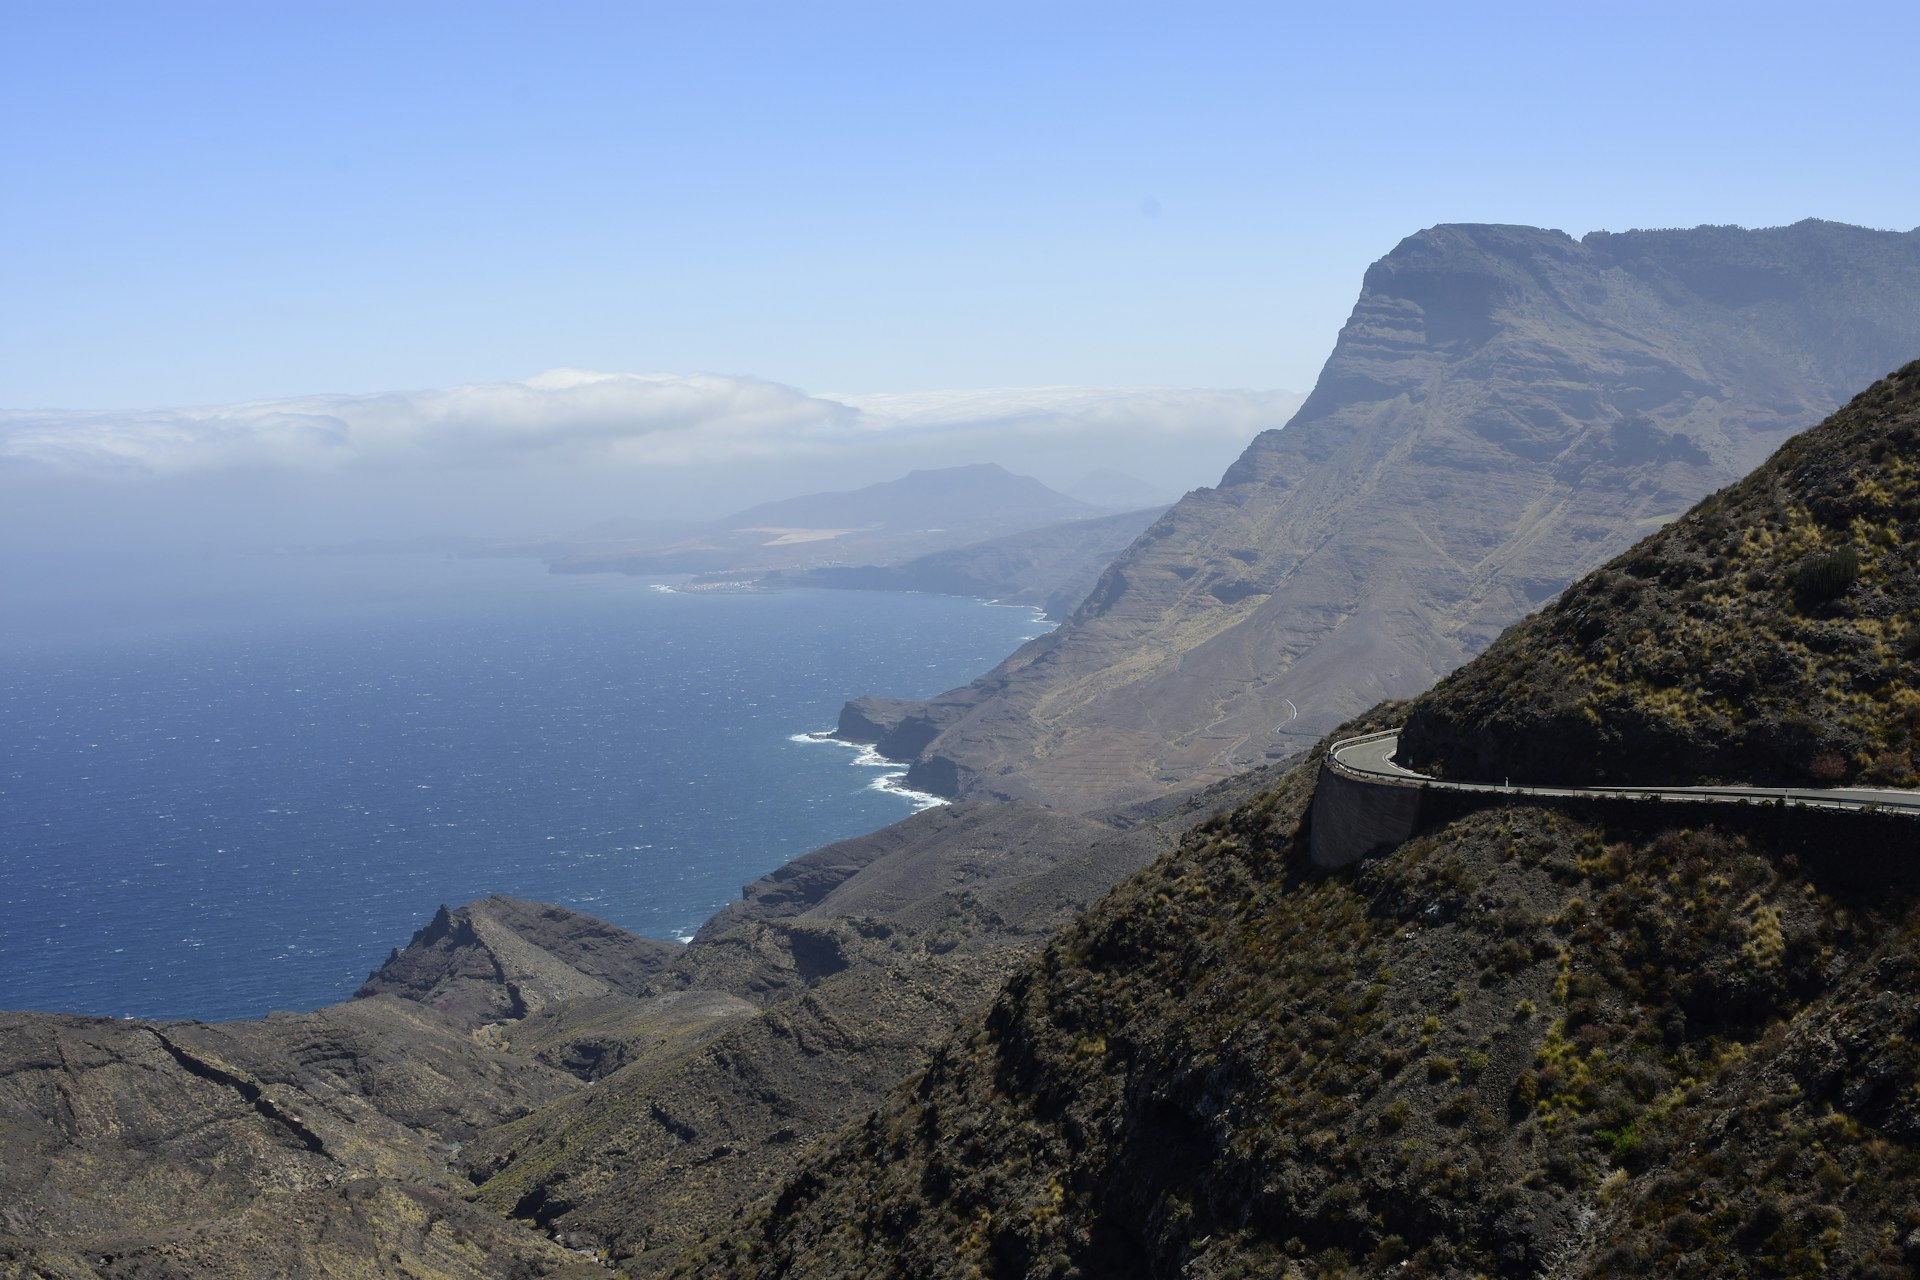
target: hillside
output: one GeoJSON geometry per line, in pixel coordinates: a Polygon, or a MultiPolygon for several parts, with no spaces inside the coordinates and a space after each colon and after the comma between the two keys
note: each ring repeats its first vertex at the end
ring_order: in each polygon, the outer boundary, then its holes
{"type": "Polygon", "coordinates": [[[1920,721],[1920,517],[1920,361],[1864,392],[1828,421],[1794,438],[1760,469],[1605,566],[1537,615],[1510,630],[1480,659],[1416,701],[1401,741],[1404,756],[1463,779],[1676,782],[1725,779],[1798,784],[1852,781],[1911,786],[1920,721]]]}
{"type": "MultiPolygon", "coordinates": [[[[1334,874],[1313,869],[1305,847],[1316,772],[1311,762],[1233,812],[1190,831],[1178,849],[1117,889],[1013,974],[992,1007],[934,1053],[931,1065],[743,1221],[717,1231],[675,1271],[682,1276],[1096,1277],[1387,1276],[1913,1276],[1920,1259],[1920,877],[1907,866],[1920,826],[1901,816],[1731,809],[1724,823],[1695,806],[1572,803],[1549,809],[1498,795],[1373,860],[1334,874]]],[[[1775,512],[1818,509],[1836,473],[1894,488],[1913,458],[1904,443],[1916,370],[1907,368],[1785,451],[1752,507],[1717,498],[1688,520],[1726,510],[1718,537],[1765,542],[1775,512]]],[[[1808,679],[1787,689],[1814,716],[1844,655],[1812,657],[1808,679]]],[[[1500,648],[1465,667],[1453,686],[1476,689],[1500,669],[1500,648]]],[[[1604,690],[1600,668],[1561,663],[1574,694],[1604,690]]],[[[1386,704],[1344,731],[1398,724],[1407,708],[1386,704]]],[[[1546,661],[1545,633],[1522,627],[1546,661]]]]}
{"type": "Polygon", "coordinates": [[[648,1275],[788,1173],[819,1140],[879,1101],[959,1019],[987,999],[1012,968],[1113,883],[1141,867],[1231,793],[1183,797],[1117,826],[1021,805],[947,806],[798,858],[751,885],[687,947],[651,942],[570,910],[498,896],[441,912],[371,975],[352,1001],[310,1013],[212,1025],[0,1014],[0,1276],[206,1276],[380,1274],[463,1277],[608,1274],[580,1251],[648,1275]]]}
{"type": "Polygon", "coordinates": [[[1418,693],[1565,586],[1760,462],[1790,433],[1820,419],[1865,383],[1920,353],[1920,236],[1810,221],[1760,232],[1722,227],[1585,236],[1510,226],[1441,226],[1413,235],[1375,265],[1311,397],[1284,429],[1262,433],[1216,487],[1187,495],[1117,559],[1072,618],[969,686],[918,706],[857,700],[867,734],[913,745],[914,785],[966,797],[1014,796],[1079,810],[1148,795],[1304,749],[1332,726],[1382,699],[1418,693]]]}

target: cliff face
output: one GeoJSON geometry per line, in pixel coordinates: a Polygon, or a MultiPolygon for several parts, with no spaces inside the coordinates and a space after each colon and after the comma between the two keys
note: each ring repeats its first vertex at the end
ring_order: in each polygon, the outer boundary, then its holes
{"type": "Polygon", "coordinates": [[[1920,714],[1920,361],[1868,389],[1829,420],[1789,441],[1764,467],[1606,565],[1543,611],[1509,630],[1484,656],[1415,702],[1401,740],[1402,756],[1459,778],[1686,783],[1702,779],[1820,786],[1847,781],[1912,786],[1920,714]]]}
{"type": "MultiPolygon", "coordinates": [[[[1420,829],[1390,854],[1332,874],[1310,864],[1311,761],[1120,887],[1013,974],[992,1007],[934,1053],[930,1066],[754,1213],[718,1232],[678,1267],[684,1276],[1146,1277],[1815,1275],[1912,1276],[1920,1265],[1920,878],[1911,865],[1920,822],[1901,815],[1596,804],[1554,812],[1516,798],[1420,829]]],[[[1905,646],[1915,532],[1906,516],[1920,367],[1909,366],[1782,450],[1772,465],[1633,552],[1648,610],[1600,614],[1625,569],[1615,565],[1569,589],[1564,606],[1522,626],[1415,707],[1446,763],[1487,725],[1505,768],[1551,749],[1526,701],[1550,672],[1562,706],[1662,708],[1694,687],[1671,670],[1712,670],[1745,622],[1752,652],[1793,652],[1792,671],[1765,692],[1764,715],[1887,735],[1906,753],[1913,724],[1886,724],[1888,709],[1912,702],[1905,646]],[[1807,570],[1859,538],[1857,574],[1807,570]],[[1588,661],[1596,634],[1612,636],[1620,662],[1588,661]],[[1658,646],[1647,618],[1669,614],[1683,623],[1658,646]]],[[[1593,768],[1618,777],[1646,748],[1634,737],[1590,741],[1593,768]]],[[[1738,755],[1738,734],[1706,714],[1698,741],[1738,755]]],[[[1359,732],[1399,720],[1391,706],[1347,727],[1359,732]]]]}
{"type": "Polygon", "coordinates": [[[1070,620],[971,685],[925,704],[857,702],[856,731],[912,751],[914,784],[956,795],[1028,798],[1075,809],[1141,797],[1303,749],[1334,724],[1383,698],[1416,694],[1580,575],[1758,463],[1789,433],[1823,416],[1860,386],[1920,352],[1920,236],[1807,222],[1764,232],[1725,228],[1569,236],[1520,226],[1441,226],[1411,237],[1373,267],[1314,393],[1286,428],[1261,434],[1215,488],[1187,495],[1112,564],[1070,620]]]}

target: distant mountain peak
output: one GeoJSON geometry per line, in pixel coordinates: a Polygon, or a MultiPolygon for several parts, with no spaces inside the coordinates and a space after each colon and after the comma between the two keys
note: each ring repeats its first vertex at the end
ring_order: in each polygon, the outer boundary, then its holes
{"type": "Polygon", "coordinates": [[[1064,490],[1068,495],[1093,505],[1118,511],[1169,505],[1179,494],[1152,485],[1132,475],[1109,468],[1097,468],[1064,490]]]}
{"type": "Polygon", "coordinates": [[[719,522],[725,528],[783,527],[798,528],[968,528],[990,533],[1010,532],[1100,514],[1096,507],[1055,491],[1034,478],[1015,474],[996,463],[985,462],[951,467],[913,470],[901,477],[851,490],[819,493],[759,504],[719,522]]]}

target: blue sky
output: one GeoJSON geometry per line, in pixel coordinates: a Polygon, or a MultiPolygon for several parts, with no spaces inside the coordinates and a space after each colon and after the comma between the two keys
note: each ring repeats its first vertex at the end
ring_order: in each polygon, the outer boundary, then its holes
{"type": "Polygon", "coordinates": [[[120,408],[521,379],[551,367],[751,375],[818,392],[1075,384],[1307,389],[1355,295],[1362,270],[1408,232],[1442,220],[1514,221],[1585,230],[1717,222],[1768,225],[1816,216],[1902,229],[1920,223],[1913,84],[1920,6],[1612,5],[1298,7],[1282,5],[887,4],[8,3],[0,7],[0,295],[0,407],[120,408]]]}
{"type": "Polygon", "coordinates": [[[1920,5],[1280,5],[1074,3],[696,4],[0,1],[0,552],[82,536],[112,547],[171,531],[219,545],[330,539],[340,532],[549,533],[610,516],[713,514],[771,496],[869,483],[918,467],[993,460],[1064,486],[1100,465],[1129,471],[1170,493],[1213,481],[1258,429],[1283,424],[1331,348],[1368,265],[1416,229],[1444,221],[1508,221],[1585,231],[1826,218],[1900,230],[1920,224],[1914,84],[1920,5]]]}

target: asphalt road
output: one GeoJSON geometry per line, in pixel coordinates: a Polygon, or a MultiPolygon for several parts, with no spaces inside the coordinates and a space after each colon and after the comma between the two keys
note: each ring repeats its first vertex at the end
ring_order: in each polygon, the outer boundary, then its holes
{"type": "Polygon", "coordinates": [[[1880,788],[1766,788],[1735,786],[1695,787],[1552,787],[1442,781],[1401,767],[1391,760],[1398,746],[1398,729],[1338,741],[1329,752],[1334,768],[1352,778],[1389,785],[1424,786],[1449,790],[1560,797],[1588,796],[1646,798],[1715,803],[1763,803],[1776,801],[1842,810],[1876,809],[1920,815],[1920,792],[1880,788]]]}

